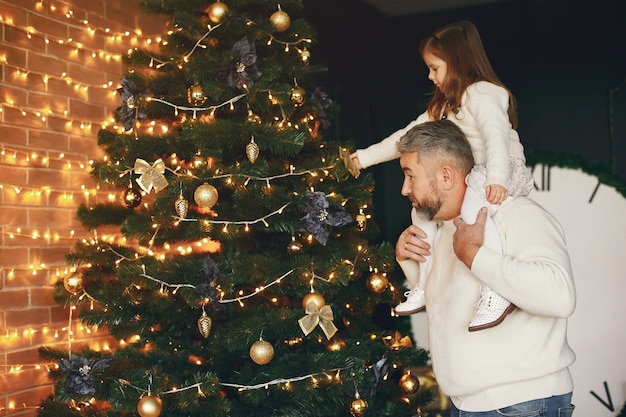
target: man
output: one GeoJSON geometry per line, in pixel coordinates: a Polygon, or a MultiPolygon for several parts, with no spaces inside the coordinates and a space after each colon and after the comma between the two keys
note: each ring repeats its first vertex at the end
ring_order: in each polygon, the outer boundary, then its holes
{"type": "MultiPolygon", "coordinates": [[[[400,164],[405,174],[402,191],[420,215],[440,222],[433,246],[425,293],[431,357],[435,374],[442,391],[451,397],[453,417],[493,417],[497,416],[554,417],[571,416],[574,406],[570,404],[573,384],[568,368],[576,359],[567,341],[567,319],[575,309],[575,288],[563,231],[556,219],[529,198],[519,197],[501,206],[493,217],[501,237],[503,254],[497,254],[483,246],[484,225],[488,210],[482,209],[473,225],[464,223],[459,216],[466,187],[465,178],[474,164],[470,146],[461,130],[448,119],[420,124],[412,128],[399,140],[400,164]],[[476,332],[468,332],[467,324],[475,309],[475,304],[482,284],[486,284],[518,307],[498,326],[476,332]]],[[[431,248],[421,239],[426,236],[417,226],[411,225],[398,237],[396,256],[409,282],[417,276],[416,270],[431,248]]]]}

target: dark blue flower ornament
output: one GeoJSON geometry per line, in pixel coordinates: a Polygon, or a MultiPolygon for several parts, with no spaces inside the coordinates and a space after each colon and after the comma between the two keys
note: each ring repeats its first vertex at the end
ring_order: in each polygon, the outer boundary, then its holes
{"type": "Polygon", "coordinates": [[[208,298],[210,300],[211,304],[216,311],[224,308],[223,305],[218,302],[220,293],[218,289],[221,277],[221,273],[218,267],[209,255],[203,261],[202,268],[206,281],[197,285],[195,289],[195,292],[204,298],[208,298]]]}
{"type": "Polygon", "coordinates": [[[304,210],[306,214],[301,220],[301,227],[300,231],[305,231],[314,234],[317,241],[324,246],[326,245],[329,237],[329,233],[328,226],[338,227],[343,226],[353,221],[349,213],[344,207],[336,206],[330,206],[323,192],[311,192],[307,191],[307,196],[309,200],[306,204],[304,210]]]}
{"type": "Polygon", "coordinates": [[[244,90],[252,87],[255,81],[261,77],[261,73],[256,66],[257,56],[254,41],[245,35],[233,45],[233,57],[234,61],[232,66],[226,72],[225,77],[229,86],[244,90]]]}
{"type": "Polygon", "coordinates": [[[124,130],[127,131],[132,129],[137,119],[142,119],[147,117],[147,114],[139,109],[139,103],[141,99],[141,92],[137,87],[136,83],[132,80],[126,79],[122,79],[121,83],[121,87],[116,90],[121,97],[123,104],[117,108],[117,112],[121,121],[123,122],[124,130]]]}
{"type": "Polygon", "coordinates": [[[94,374],[98,371],[105,369],[110,366],[111,358],[88,359],[77,355],[72,355],[70,359],[61,359],[58,364],[61,371],[66,375],[65,386],[65,392],[70,394],[91,395],[95,393],[95,388],[93,380],[94,374]]]}

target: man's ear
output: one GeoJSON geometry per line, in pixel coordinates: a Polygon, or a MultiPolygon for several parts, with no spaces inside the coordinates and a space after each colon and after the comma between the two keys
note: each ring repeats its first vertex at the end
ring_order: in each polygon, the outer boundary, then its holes
{"type": "Polygon", "coordinates": [[[456,173],[450,166],[444,165],[440,169],[440,179],[443,189],[447,190],[451,189],[454,185],[455,177],[456,173]]]}

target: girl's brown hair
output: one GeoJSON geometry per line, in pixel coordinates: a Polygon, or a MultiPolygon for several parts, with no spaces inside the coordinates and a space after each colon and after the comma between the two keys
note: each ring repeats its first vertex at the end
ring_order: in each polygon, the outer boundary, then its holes
{"type": "Polygon", "coordinates": [[[443,85],[436,89],[428,106],[428,113],[431,119],[439,119],[443,111],[457,112],[461,104],[461,97],[469,85],[479,81],[487,81],[505,88],[509,94],[509,104],[508,113],[510,122],[513,128],[517,128],[516,100],[511,92],[504,86],[495,73],[486,54],[483,44],[477,29],[473,23],[466,21],[448,25],[436,31],[430,36],[421,41],[419,51],[423,58],[425,53],[429,53],[446,62],[447,66],[446,75],[443,85]]]}

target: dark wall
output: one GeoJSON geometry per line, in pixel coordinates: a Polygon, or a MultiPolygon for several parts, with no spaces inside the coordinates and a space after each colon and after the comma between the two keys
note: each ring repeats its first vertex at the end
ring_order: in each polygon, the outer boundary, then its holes
{"type": "MultiPolygon", "coordinates": [[[[471,20],[477,25],[493,66],[500,78],[516,95],[520,120],[519,134],[527,151],[549,151],[579,155],[586,160],[605,164],[626,180],[626,88],[618,88],[626,79],[626,0],[571,1],[567,0],[510,0],[486,5],[390,19],[357,0],[304,0],[306,18],[318,29],[318,43],[313,50],[316,60],[329,66],[328,85],[331,97],[341,105],[340,119],[330,134],[353,140],[361,147],[377,142],[415,118],[424,109],[433,86],[427,78],[427,71],[417,52],[419,41],[437,28],[458,20],[471,20]],[[614,134],[612,139],[609,119],[609,91],[616,89],[614,110],[614,134]]],[[[402,175],[395,160],[370,169],[376,177],[375,213],[387,239],[393,242],[409,221],[409,205],[400,194],[402,175]]]]}

